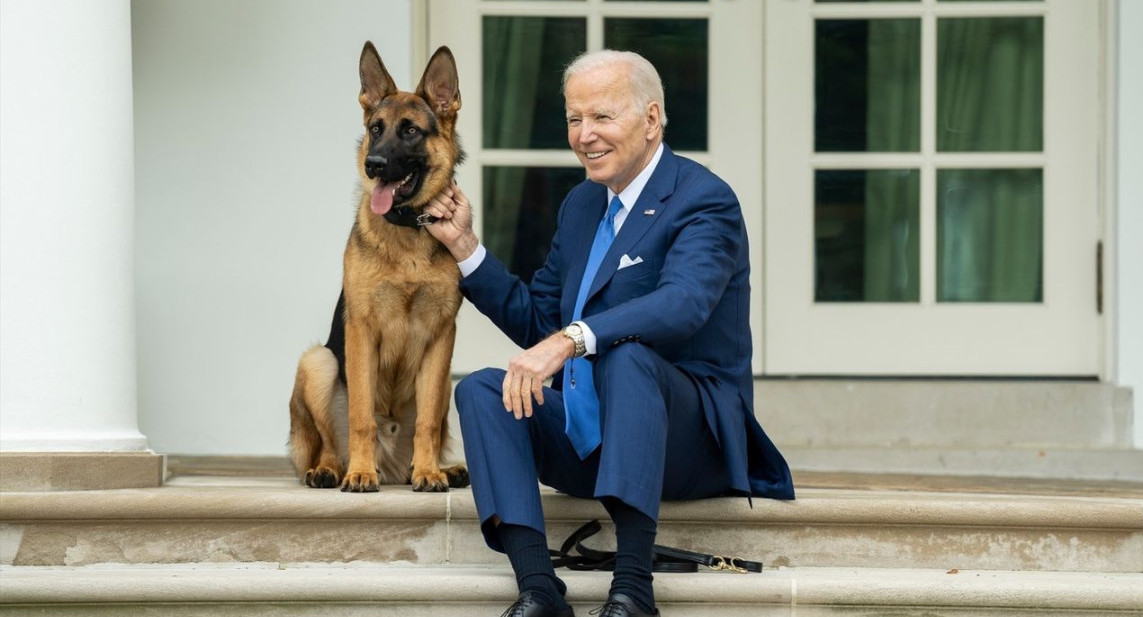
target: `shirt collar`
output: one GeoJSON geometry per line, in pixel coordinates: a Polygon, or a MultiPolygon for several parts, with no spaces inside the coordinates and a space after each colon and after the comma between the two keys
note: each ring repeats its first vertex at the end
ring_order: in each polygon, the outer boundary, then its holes
{"type": "MultiPolygon", "coordinates": [[[[638,199],[650,178],[656,168],[664,149],[663,142],[660,142],[651,160],[648,164],[631,182],[622,192],[618,195],[625,211],[629,212],[638,199]]],[[[608,204],[617,195],[609,187],[607,191],[608,204]]]]}

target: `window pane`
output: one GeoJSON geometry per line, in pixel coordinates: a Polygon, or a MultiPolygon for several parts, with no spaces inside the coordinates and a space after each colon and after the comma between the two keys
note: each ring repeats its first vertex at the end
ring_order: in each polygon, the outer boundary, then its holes
{"type": "Polygon", "coordinates": [[[920,147],[920,19],[879,19],[875,20],[817,20],[816,25],[815,64],[815,149],[820,152],[917,152],[920,147]]]}
{"type": "Polygon", "coordinates": [[[820,170],[815,173],[815,302],[915,302],[919,300],[919,171],[914,169],[898,170],[820,170]]]}
{"type": "Polygon", "coordinates": [[[580,167],[566,168],[487,166],[483,168],[483,222],[482,239],[489,250],[505,263],[509,270],[529,282],[533,273],[543,265],[555,231],[559,205],[570,190],[585,179],[585,171],[580,167]]]}
{"type": "Polygon", "coordinates": [[[993,151],[1041,151],[1043,141],[1043,19],[1039,17],[1014,17],[1010,18],[951,18],[938,20],[937,146],[940,151],[972,152],[993,151]]]}
{"type": "Polygon", "coordinates": [[[611,49],[634,51],[645,57],[654,65],[663,81],[666,113],[669,121],[665,131],[665,141],[675,150],[706,151],[708,142],[708,23],[706,19],[624,19],[606,19],[604,23],[604,46],[611,49]]]}
{"type": "Polygon", "coordinates": [[[563,69],[574,57],[586,49],[586,21],[581,18],[568,18],[485,16],[483,20],[483,147],[488,148],[517,148],[562,149],[567,147],[566,121],[561,86],[563,69]]]}
{"type": "Polygon", "coordinates": [[[1042,262],[1043,250],[1042,169],[984,169],[980,170],[938,170],[937,229],[937,299],[943,302],[1042,302],[1042,262]]]}

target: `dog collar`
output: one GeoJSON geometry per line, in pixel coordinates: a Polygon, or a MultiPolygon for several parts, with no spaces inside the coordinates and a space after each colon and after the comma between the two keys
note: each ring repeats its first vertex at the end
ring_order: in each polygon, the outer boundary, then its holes
{"type": "Polygon", "coordinates": [[[407,206],[394,208],[382,216],[390,223],[406,227],[417,228],[433,224],[439,219],[427,213],[422,213],[418,214],[414,208],[407,206]]]}

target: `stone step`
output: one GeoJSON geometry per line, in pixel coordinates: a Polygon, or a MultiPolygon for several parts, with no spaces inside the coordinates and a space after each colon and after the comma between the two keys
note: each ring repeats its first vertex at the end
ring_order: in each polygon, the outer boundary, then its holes
{"type": "MultiPolygon", "coordinates": [[[[0,612],[9,617],[38,615],[147,616],[278,617],[282,616],[351,617],[472,617],[497,615],[515,598],[515,580],[506,567],[378,565],[227,565],[195,564],[186,566],[43,568],[0,566],[0,612]]],[[[702,573],[657,575],[655,585],[660,610],[671,617],[869,616],[891,614],[898,617],[1021,617],[1035,615],[1138,615],[1143,609],[1143,573],[1077,573],[902,569],[808,568],[769,569],[761,574],[702,573]]],[[[568,598],[579,615],[586,615],[605,599],[610,578],[609,573],[561,572],[568,585],[568,598]]]]}
{"type": "Polygon", "coordinates": [[[895,448],[938,447],[962,450],[983,450],[1009,448],[1038,450],[1097,449],[1128,450],[1134,446],[1132,390],[1106,383],[1078,381],[1021,380],[761,379],[755,381],[755,412],[763,426],[781,448],[796,446],[827,448],[834,446],[895,448]]]}
{"type": "Polygon", "coordinates": [[[1126,449],[980,448],[863,446],[843,445],[782,445],[781,450],[794,472],[816,471],[821,472],[843,471],[850,473],[947,475],[1025,478],[1143,482],[1143,450],[1126,449]]]}
{"type": "MultiPolygon", "coordinates": [[[[185,476],[156,489],[62,492],[8,492],[0,495],[0,566],[83,566],[104,564],[257,563],[406,563],[422,565],[505,565],[505,559],[484,546],[471,493],[467,488],[444,494],[419,494],[399,485],[371,495],[303,488],[291,478],[201,477],[185,476]]],[[[1115,496],[1053,496],[883,490],[802,489],[794,502],[732,498],[664,504],[658,542],[683,548],[764,561],[768,566],[1061,571],[1099,573],[1143,573],[1143,492],[1130,489],[1115,496]]],[[[585,521],[608,518],[598,503],[544,491],[543,499],[552,547],[585,521]]],[[[608,548],[609,528],[587,545],[608,548]]]]}

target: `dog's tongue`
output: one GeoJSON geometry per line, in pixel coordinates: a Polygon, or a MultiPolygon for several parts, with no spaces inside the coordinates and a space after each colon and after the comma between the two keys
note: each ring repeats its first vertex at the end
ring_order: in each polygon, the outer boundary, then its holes
{"type": "Polygon", "coordinates": [[[392,207],[394,194],[399,182],[394,182],[388,184],[378,183],[372,194],[371,201],[371,209],[374,214],[383,215],[387,213],[392,207]]]}

